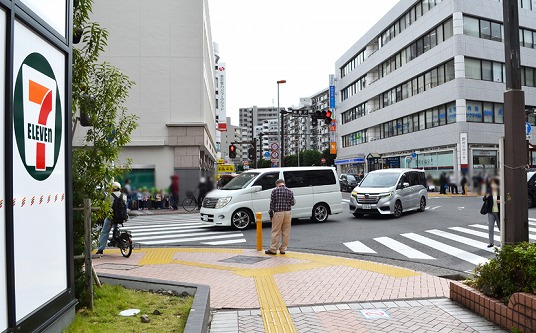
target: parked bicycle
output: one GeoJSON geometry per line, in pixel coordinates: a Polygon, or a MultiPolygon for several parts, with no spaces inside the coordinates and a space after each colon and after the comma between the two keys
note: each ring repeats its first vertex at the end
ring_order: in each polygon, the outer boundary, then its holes
{"type": "Polygon", "coordinates": [[[182,202],[182,207],[188,212],[192,212],[197,209],[201,205],[192,191],[187,191],[186,193],[186,197],[182,202]]]}
{"type": "MultiPolygon", "coordinates": [[[[113,227],[112,240],[108,244],[108,246],[113,247],[118,247],[122,255],[126,258],[130,257],[133,249],[133,245],[131,233],[128,231],[123,231],[119,228],[119,224],[114,224],[113,227]]],[[[123,227],[123,223],[121,223],[121,227],[123,227]]]]}

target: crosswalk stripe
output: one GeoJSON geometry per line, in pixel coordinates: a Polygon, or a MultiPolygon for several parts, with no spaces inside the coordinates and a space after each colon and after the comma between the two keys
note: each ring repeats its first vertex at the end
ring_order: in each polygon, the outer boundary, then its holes
{"type": "Polygon", "coordinates": [[[399,253],[408,258],[415,259],[436,259],[424,253],[410,247],[391,238],[387,237],[380,237],[378,238],[374,238],[374,240],[395,251],[399,253]]]}
{"type": "Polygon", "coordinates": [[[354,252],[359,253],[378,253],[359,241],[352,241],[354,242],[349,242],[343,243],[344,245],[354,252]]]}
{"type": "Polygon", "coordinates": [[[185,221],[171,222],[171,221],[164,223],[157,223],[155,224],[151,222],[147,222],[136,224],[132,224],[128,223],[126,227],[133,228],[145,228],[154,227],[154,228],[170,226],[178,226],[182,225],[185,226],[190,225],[201,224],[202,223],[198,220],[194,221],[185,221]]]}
{"type": "Polygon", "coordinates": [[[170,244],[179,243],[190,242],[208,240],[215,239],[232,238],[243,237],[243,235],[241,234],[237,234],[235,235],[226,235],[214,236],[198,237],[182,239],[171,239],[163,240],[145,241],[139,242],[140,244],[151,245],[155,245],[170,244]]]}
{"type": "Polygon", "coordinates": [[[426,232],[432,234],[445,238],[459,242],[469,246],[477,248],[491,252],[495,252],[493,248],[488,248],[487,246],[488,244],[483,242],[477,241],[473,239],[467,237],[461,236],[443,231],[435,229],[431,230],[427,230],[426,232]]]}
{"type": "Polygon", "coordinates": [[[167,231],[188,229],[205,228],[209,228],[212,226],[208,225],[198,224],[194,224],[192,225],[184,226],[166,227],[154,228],[156,227],[135,228],[123,228],[126,230],[134,232],[141,232],[150,231],[148,232],[155,231],[167,231]]]}
{"type": "MultiPolygon", "coordinates": [[[[474,230],[461,227],[451,227],[448,229],[452,230],[468,234],[476,236],[483,238],[488,239],[488,233],[486,233],[474,230]]],[[[500,236],[496,235],[494,235],[494,240],[500,242],[500,236]]]]}
{"type": "MultiPolygon", "coordinates": [[[[468,225],[471,227],[488,230],[488,227],[484,225],[476,224],[472,224],[474,225],[468,225]]],[[[536,236],[532,234],[529,233],[529,239],[532,240],[536,240],[536,236]]],[[[536,232],[536,228],[529,228],[529,231],[532,232],[536,232]]],[[[494,231],[496,232],[500,232],[500,230],[496,227],[494,227],[494,231]]]]}
{"type": "Polygon", "coordinates": [[[224,245],[241,243],[245,243],[246,241],[246,239],[237,239],[235,240],[231,239],[229,240],[218,241],[210,242],[203,242],[200,244],[209,245],[224,245]]]}
{"type": "Polygon", "coordinates": [[[428,246],[434,249],[448,254],[454,256],[458,258],[476,265],[484,263],[488,261],[488,259],[443,243],[434,240],[414,233],[408,233],[400,235],[417,242],[428,246]]]}
{"type": "Polygon", "coordinates": [[[431,210],[433,210],[443,207],[441,206],[434,206],[436,207],[432,207],[431,210]]]}
{"type": "Polygon", "coordinates": [[[138,235],[146,236],[157,235],[172,235],[185,233],[192,232],[205,232],[205,230],[203,229],[195,229],[189,228],[187,229],[181,230],[177,230],[167,231],[169,230],[161,231],[141,232],[137,231],[131,232],[131,233],[134,238],[138,235]]]}
{"type": "Polygon", "coordinates": [[[536,218],[528,218],[529,221],[535,221],[536,223],[536,218]]]}
{"type": "MultiPolygon", "coordinates": [[[[135,240],[139,242],[141,240],[149,240],[166,239],[174,237],[176,239],[188,237],[192,237],[210,235],[216,235],[214,234],[224,235],[237,234],[237,233],[229,232],[224,233],[216,231],[212,232],[197,232],[181,234],[170,234],[166,235],[148,236],[140,235],[139,237],[133,236],[133,240],[135,240]]],[[[240,235],[244,235],[242,233],[238,233],[240,235]]]]}

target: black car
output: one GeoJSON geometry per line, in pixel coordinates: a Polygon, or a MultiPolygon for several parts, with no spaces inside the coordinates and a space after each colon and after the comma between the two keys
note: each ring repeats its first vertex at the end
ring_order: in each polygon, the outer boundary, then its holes
{"type": "Polygon", "coordinates": [[[358,185],[358,181],[353,175],[349,174],[341,174],[339,178],[340,186],[342,192],[350,192],[358,185]]]}
{"type": "Polygon", "coordinates": [[[530,171],[527,173],[528,191],[528,207],[530,208],[536,206],[536,171],[530,171]]]}

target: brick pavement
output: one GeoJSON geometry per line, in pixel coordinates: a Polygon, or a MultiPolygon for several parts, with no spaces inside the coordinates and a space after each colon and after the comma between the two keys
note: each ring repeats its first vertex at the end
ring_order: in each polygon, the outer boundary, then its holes
{"type": "Polygon", "coordinates": [[[414,300],[427,298],[447,300],[449,289],[447,280],[402,268],[352,259],[300,253],[289,253],[285,255],[269,256],[253,250],[208,248],[148,248],[135,251],[130,258],[122,258],[117,250],[106,250],[104,256],[93,261],[97,272],[203,284],[211,286],[211,306],[215,312],[211,333],[254,332],[272,331],[286,332],[480,332],[469,324],[477,322],[488,331],[496,329],[476,317],[461,311],[458,307],[449,303],[418,301],[414,300]],[[359,309],[383,308],[392,316],[388,319],[365,319],[359,309]],[[463,318],[469,318],[470,322],[463,322],[463,318]]]}

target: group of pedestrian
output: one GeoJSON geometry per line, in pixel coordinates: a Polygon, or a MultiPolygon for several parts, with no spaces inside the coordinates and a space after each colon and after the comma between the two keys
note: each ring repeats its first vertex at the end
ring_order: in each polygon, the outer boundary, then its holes
{"type": "MultiPolygon", "coordinates": [[[[459,194],[458,185],[458,178],[456,173],[452,172],[448,173],[444,172],[440,176],[440,194],[447,194],[447,190],[451,194],[459,194]]],[[[465,195],[468,182],[465,173],[464,173],[460,182],[459,183],[461,187],[462,194],[465,195]]]]}

